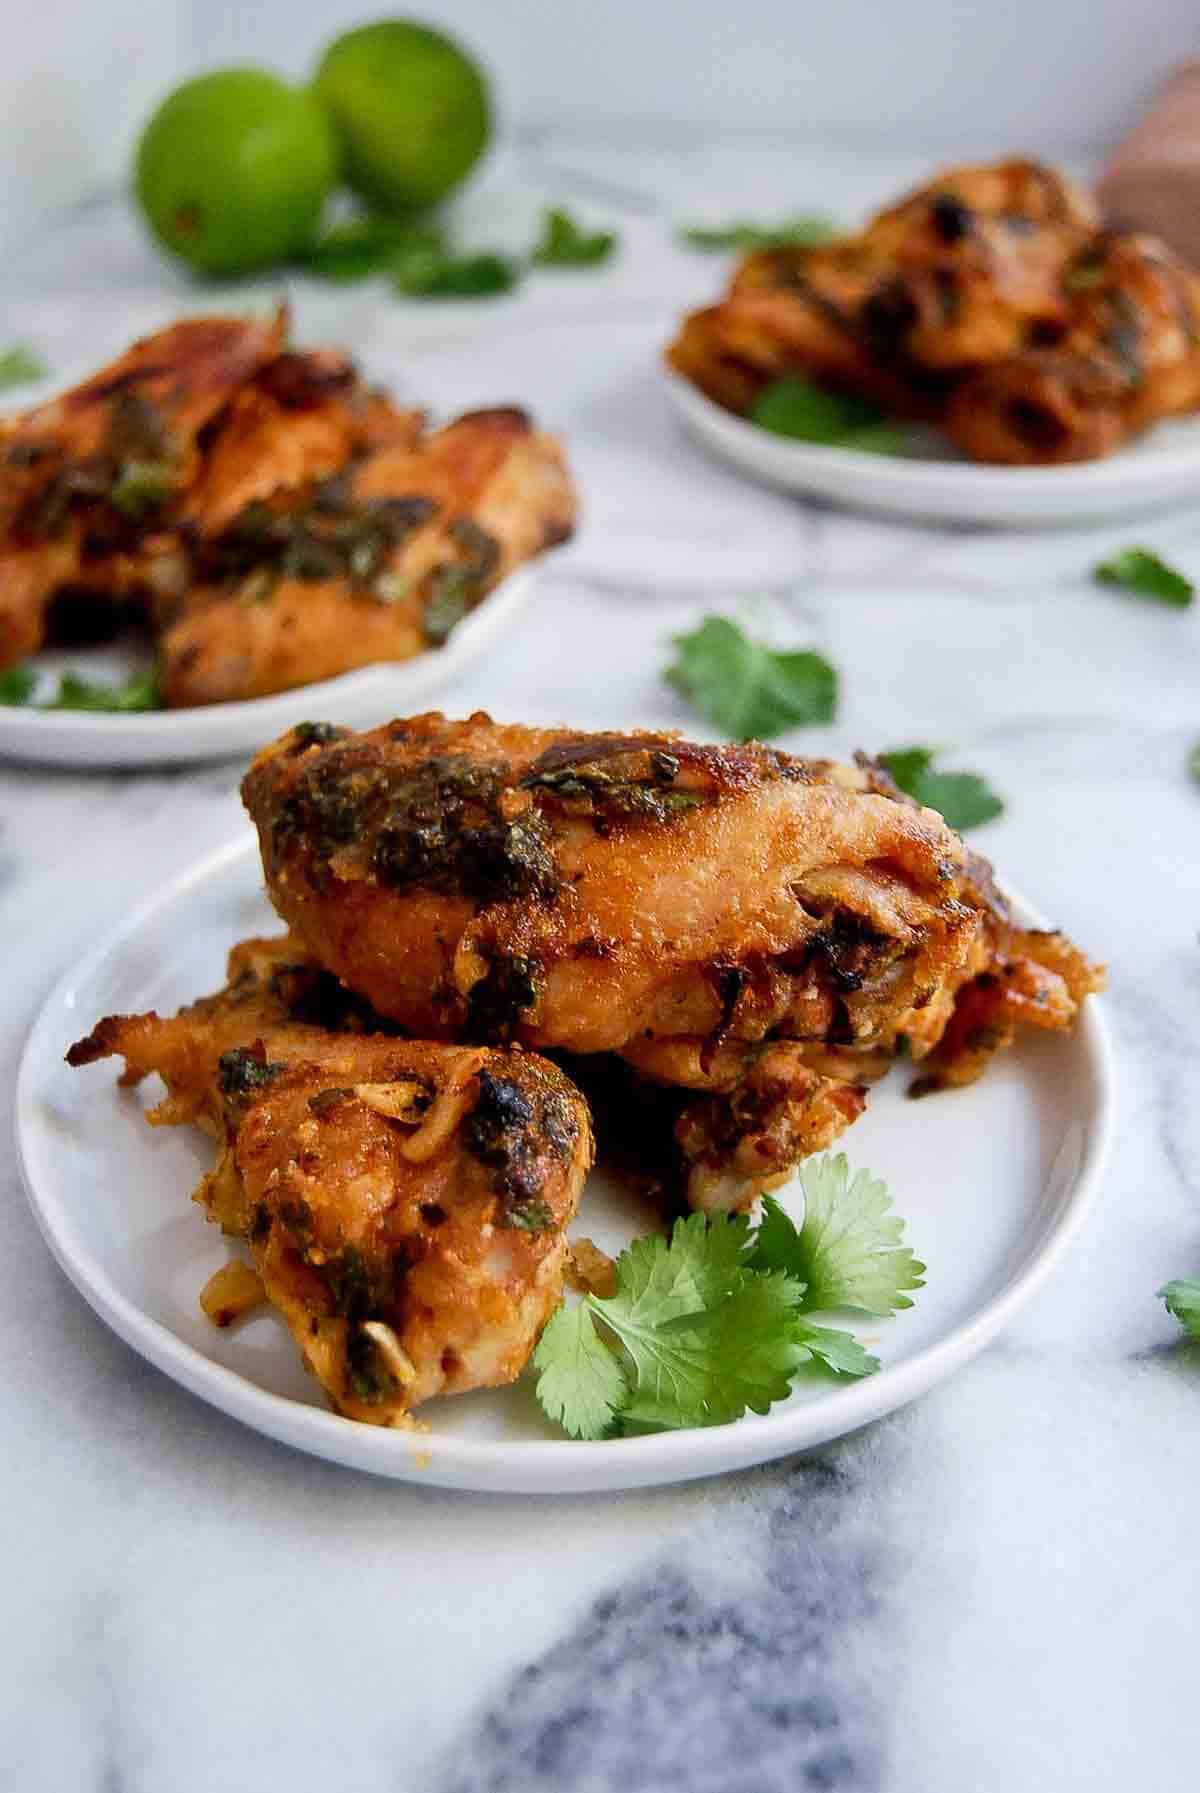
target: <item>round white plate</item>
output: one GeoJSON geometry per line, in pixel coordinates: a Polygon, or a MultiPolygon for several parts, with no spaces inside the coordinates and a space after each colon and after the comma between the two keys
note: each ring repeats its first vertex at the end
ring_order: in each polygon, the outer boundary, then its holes
{"type": "Polygon", "coordinates": [[[893,456],[787,440],[723,409],[681,376],[664,369],[667,394],[690,432],[714,453],[757,480],[802,495],[816,496],[878,513],[945,523],[975,523],[1010,527],[1055,526],[1111,521],[1200,498],[1200,416],[1163,423],[1130,445],[1101,460],[1056,467],[1008,467],[977,464],[959,457],[932,431],[913,431],[914,452],[893,456]]]}
{"type": "MultiPolygon", "coordinates": [[[[841,1435],[913,1398],[978,1352],[1034,1291],[1073,1234],[1104,1161],[1112,1111],[1111,1069],[1104,1025],[1094,1001],[1075,1036],[1032,1038],[972,1088],[910,1104],[898,1076],[878,1088],[844,1144],[852,1162],[884,1176],[928,1277],[912,1308],[891,1321],[859,1321],[856,1330],[883,1361],[880,1373],[848,1386],[813,1379],[767,1415],[712,1429],[591,1443],[566,1440],[540,1415],[528,1377],[513,1387],[432,1403],[423,1412],[429,1434],[376,1429],[327,1412],[280,1322],[266,1311],[228,1334],[213,1329],[197,1306],[202,1284],[228,1255],[228,1246],[189,1199],[212,1149],[191,1130],[149,1129],[141,1116],[155,1091],[118,1091],[111,1061],[73,1072],[62,1062],[65,1048],[106,1012],[172,1009],[220,983],[227,949],[238,937],[278,928],[265,900],[254,843],[233,842],[171,886],[94,949],[54,990],[28,1039],[17,1088],[17,1142],[24,1183],[47,1242],[75,1286],[124,1340],[192,1392],[265,1434],[328,1459],[416,1483],[487,1490],[565,1492],[633,1487],[698,1477],[772,1459],[841,1435]]],[[[615,1184],[595,1175],[588,1186],[576,1228],[614,1251],[654,1221],[615,1184]]]]}
{"type": "MultiPolygon", "coordinates": [[[[526,565],[505,580],[455,629],[444,646],[399,663],[375,665],[270,697],[182,709],[123,714],[102,714],[0,706],[0,755],[28,762],[89,768],[173,764],[249,754],[302,719],[322,719],[363,728],[415,710],[472,662],[528,601],[536,574],[526,565]]],[[[129,675],[133,661],[119,649],[80,649],[38,656],[43,695],[53,695],[59,671],[71,669],[88,679],[116,683],[129,675]]]]}

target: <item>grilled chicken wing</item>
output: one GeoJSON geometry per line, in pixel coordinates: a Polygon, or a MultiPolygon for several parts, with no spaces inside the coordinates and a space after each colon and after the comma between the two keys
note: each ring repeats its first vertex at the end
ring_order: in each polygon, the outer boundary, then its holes
{"type": "Polygon", "coordinates": [[[366,457],[342,479],[307,489],[290,502],[242,512],[200,561],[207,579],[162,638],[160,678],[168,705],[190,705],[269,694],[377,662],[403,660],[444,639],[457,622],[518,565],[570,535],[576,511],[573,490],[556,441],[538,433],[520,410],[504,409],[466,414],[416,447],[390,446],[366,457]]]}
{"type": "Polygon", "coordinates": [[[375,1018],[286,940],[245,942],[231,954],[227,989],[163,1020],[154,1015],[106,1018],[67,1055],[75,1066],[123,1055],[126,1084],[157,1071],[167,1084],[168,1098],[148,1117],[155,1122],[198,1121],[221,1140],[220,1162],[196,1193],[212,1219],[248,1246],[269,1300],[282,1312],[302,1356],[340,1413],[372,1423],[393,1425],[430,1397],[514,1381],[562,1293],[566,1237],[593,1151],[587,1108],[559,1069],[530,1053],[399,1040],[369,1029],[375,1018]]]}
{"type": "MultiPolygon", "coordinates": [[[[694,1093],[675,1121],[692,1202],[737,1206],[783,1177],[798,1158],[825,1145],[862,1109],[862,1083],[904,1044],[920,1060],[943,1040],[960,991],[1024,950],[986,872],[936,814],[903,800],[877,768],[799,760],[760,746],[702,748],[667,734],[592,736],[497,725],[482,713],[460,723],[432,714],[359,735],[332,729],[288,734],[258,757],[243,783],[274,905],[310,954],[392,1020],[432,1037],[501,1039],[579,1054],[618,1053],[643,1076],[694,1093]]],[[[1079,988],[1095,976],[1079,957],[1079,988]]]]}

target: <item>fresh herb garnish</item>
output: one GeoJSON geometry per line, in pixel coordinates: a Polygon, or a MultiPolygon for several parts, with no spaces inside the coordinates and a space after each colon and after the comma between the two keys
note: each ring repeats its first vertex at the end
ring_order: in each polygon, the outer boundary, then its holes
{"type": "Polygon", "coordinates": [[[44,377],[48,370],[39,357],[23,345],[17,345],[0,353],[0,390],[34,382],[44,377]]]}
{"type": "Polygon", "coordinates": [[[396,291],[407,297],[482,297],[508,292],[518,283],[518,267],[511,259],[494,252],[479,252],[456,257],[442,248],[426,247],[404,252],[391,264],[396,291]]]}
{"type": "Polygon", "coordinates": [[[156,672],[152,669],[133,676],[124,685],[114,686],[88,681],[71,672],[61,675],[57,696],[37,706],[45,710],[127,713],[153,710],[162,707],[156,672]]]}
{"type": "Polygon", "coordinates": [[[880,754],[879,761],[896,785],[920,804],[937,810],[952,829],[962,832],[991,820],[1003,813],[1005,805],[983,778],[972,773],[946,773],[931,769],[936,751],[923,747],[911,747],[880,754]]]}
{"type": "Polygon", "coordinates": [[[32,669],[26,665],[14,665],[0,672],[0,705],[9,707],[24,706],[30,701],[36,685],[36,678],[32,669]]]}
{"type": "Polygon", "coordinates": [[[1195,782],[1200,783],[1200,742],[1197,742],[1190,750],[1187,763],[1189,774],[1195,782]]]}
{"type": "Polygon", "coordinates": [[[606,230],[589,231],[580,226],[567,210],[555,206],[544,211],[540,236],[531,253],[532,265],[543,267],[580,267],[597,265],[609,259],[618,243],[616,233],[606,230]]]}
{"type": "Polygon", "coordinates": [[[907,443],[904,433],[870,402],[854,395],[833,393],[799,376],[790,375],[777,380],[763,390],[753,402],[748,414],[750,420],[765,430],[790,439],[885,454],[902,452],[907,443]]]}
{"type": "Polygon", "coordinates": [[[801,214],[773,225],[744,221],[735,221],[720,227],[689,227],[681,230],[680,239],[690,247],[708,251],[743,251],[817,246],[832,240],[837,234],[836,226],[828,218],[817,215],[801,214]]]}
{"type": "Polygon", "coordinates": [[[1129,547],[1094,567],[1094,577],[1097,582],[1118,587],[1178,608],[1188,607],[1193,601],[1194,587],[1191,581],[1171,567],[1152,551],[1139,547],[1129,547]]]}
{"type": "Polygon", "coordinates": [[[132,520],[140,520],[161,505],[171,492],[173,482],[172,469],[162,462],[131,459],[123,464],[108,496],[113,507],[132,520]]]}
{"type": "Polygon", "coordinates": [[[749,1409],[762,1414],[788,1395],[794,1375],[806,1364],[839,1375],[861,1376],[879,1368],[851,1333],[814,1325],[807,1316],[834,1303],[882,1315],[912,1304],[903,1291],[921,1286],[922,1267],[899,1242],[903,1224],[888,1214],[886,1189],[865,1172],[851,1180],[845,1157],[811,1161],[800,1170],[806,1217],[800,1229],[769,1197],[757,1231],[741,1216],[691,1217],[677,1222],[669,1240],[658,1235],[637,1240],[615,1260],[616,1290],[606,1298],[590,1293],[576,1306],[556,1310],[534,1354],[538,1397],[546,1413],[576,1437],[728,1423],[749,1409]]]}
{"type": "Polygon", "coordinates": [[[740,740],[772,737],[794,726],[830,722],[836,712],[838,685],[836,670],[823,656],[810,650],[778,652],[748,637],[737,624],[721,616],[709,616],[694,632],[674,638],[677,658],[664,674],[668,683],[685,695],[700,713],[724,733],[740,740]]]}
{"type": "Polygon", "coordinates": [[[1177,1279],[1167,1283],[1158,1293],[1170,1312],[1181,1324],[1191,1339],[1200,1341],[1200,1279],[1177,1279]]]}
{"type": "Polygon", "coordinates": [[[307,272],[328,280],[350,282],[388,271],[404,255],[416,252],[445,253],[445,235],[435,227],[418,225],[402,220],[366,215],[344,220],[331,226],[301,257],[301,264],[307,272]]]}

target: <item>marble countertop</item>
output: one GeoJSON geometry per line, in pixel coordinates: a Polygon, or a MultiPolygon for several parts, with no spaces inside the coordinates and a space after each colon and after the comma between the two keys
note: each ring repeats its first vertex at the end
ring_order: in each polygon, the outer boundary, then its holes
{"type": "MultiPolygon", "coordinates": [[[[1193,1617],[1199,1608],[1200,1366],[1153,1295],[1164,1279],[1200,1269],[1199,794],[1184,766],[1200,727],[1200,619],[1094,587],[1088,569],[1114,547],[1144,539],[1200,580],[1200,515],[1182,509],[1135,527],[1021,535],[888,524],[752,489],[684,442],[627,342],[636,324],[651,342],[719,280],[719,265],[673,246],[673,220],[821,206],[848,213],[922,169],[927,159],[673,137],[615,146],[570,139],[533,143],[473,204],[494,230],[522,231],[544,193],[623,229],[625,250],[612,271],[539,280],[494,307],[403,306],[370,288],[295,290],[300,331],[403,361],[420,389],[423,358],[473,344],[485,374],[509,341],[545,331],[549,413],[586,363],[597,391],[571,428],[589,510],[579,541],[550,564],[512,637],[437,699],[443,708],[592,725],[687,721],[659,674],[669,636],[710,610],[752,601],[782,640],[822,647],[840,666],[845,694],[837,724],[796,738],[812,752],[935,740],[990,777],[1009,807],[977,840],[1019,888],[1110,966],[1122,1109],[1112,1166],[1081,1238],[1017,1324],[967,1369],[899,1415],[809,1457],[691,1487],[570,1500],[450,1495],[377,1481],[286,1451],[209,1410],[135,1357],[88,1311],[48,1258],[7,1161],[1,1216],[4,1482],[0,1793],[251,1793],[336,1787],[340,1793],[662,1793],[1084,1793],[1192,1790],[1200,1751],[1193,1617]]],[[[145,775],[0,769],[0,925],[6,944],[2,1102],[27,1028],[54,977],[134,900],[240,827],[236,763],[145,775]]],[[[90,359],[194,297],[152,258],[120,203],[102,198],[46,225],[0,275],[0,338],[31,340],[57,367],[90,359]]]]}

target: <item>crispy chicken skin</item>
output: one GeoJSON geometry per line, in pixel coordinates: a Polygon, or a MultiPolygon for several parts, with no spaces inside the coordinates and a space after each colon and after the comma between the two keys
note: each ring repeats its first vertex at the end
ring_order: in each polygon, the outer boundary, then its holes
{"type": "Polygon", "coordinates": [[[123,1055],[126,1084],[157,1071],[169,1094],[149,1118],[157,1122],[197,1121],[220,1140],[220,1160],[196,1193],[212,1219],[248,1246],[267,1295],[288,1324],[303,1359],[340,1413],[372,1424],[395,1424],[430,1397],[514,1381],[562,1293],[566,1237],[593,1154],[587,1106],[561,1070],[529,1052],[405,1041],[366,1029],[373,1017],[284,939],[246,942],[233,950],[227,988],[165,1020],[153,1015],[106,1018],[67,1055],[75,1066],[123,1055]]]}
{"type": "Polygon", "coordinates": [[[192,705],[267,695],[373,663],[407,659],[440,638],[516,566],[571,534],[575,512],[574,494],[557,444],[517,409],[500,409],[467,414],[418,445],[394,442],[361,459],[341,481],[303,489],[266,513],[243,513],[199,563],[209,575],[161,637],[160,678],[168,705],[192,705]]]}
{"type": "Polygon", "coordinates": [[[1048,465],[1103,456],[1162,418],[1196,409],[1200,402],[1200,283],[1157,239],[1102,230],[1094,202],[1079,189],[1039,164],[1018,161],[948,171],[872,220],[863,232],[816,247],[757,251],[741,261],[724,300],[688,317],[667,361],[721,405],[745,413],[766,385],[790,372],[866,397],[896,416],[922,417],[941,425],[959,449],[979,461],[1048,465]]]}
{"type": "MultiPolygon", "coordinates": [[[[918,1060],[932,1053],[947,1032],[960,990],[994,971],[1018,939],[983,867],[936,815],[901,798],[877,767],[797,759],[758,745],[703,748],[669,734],[595,735],[497,725],[482,713],[458,723],[433,713],[359,735],[332,729],[288,734],[257,757],[243,784],[274,905],[310,955],[392,1020],[429,1037],[513,1040],[543,1050],[621,1054],[642,1076],[697,1093],[675,1125],[695,1206],[739,1206],[784,1176],[799,1157],[826,1146],[862,1109],[862,1083],[903,1045],[918,1060]]],[[[1078,1004],[1057,972],[1065,994],[1060,1021],[1071,1019],[1078,1004]]]]}

